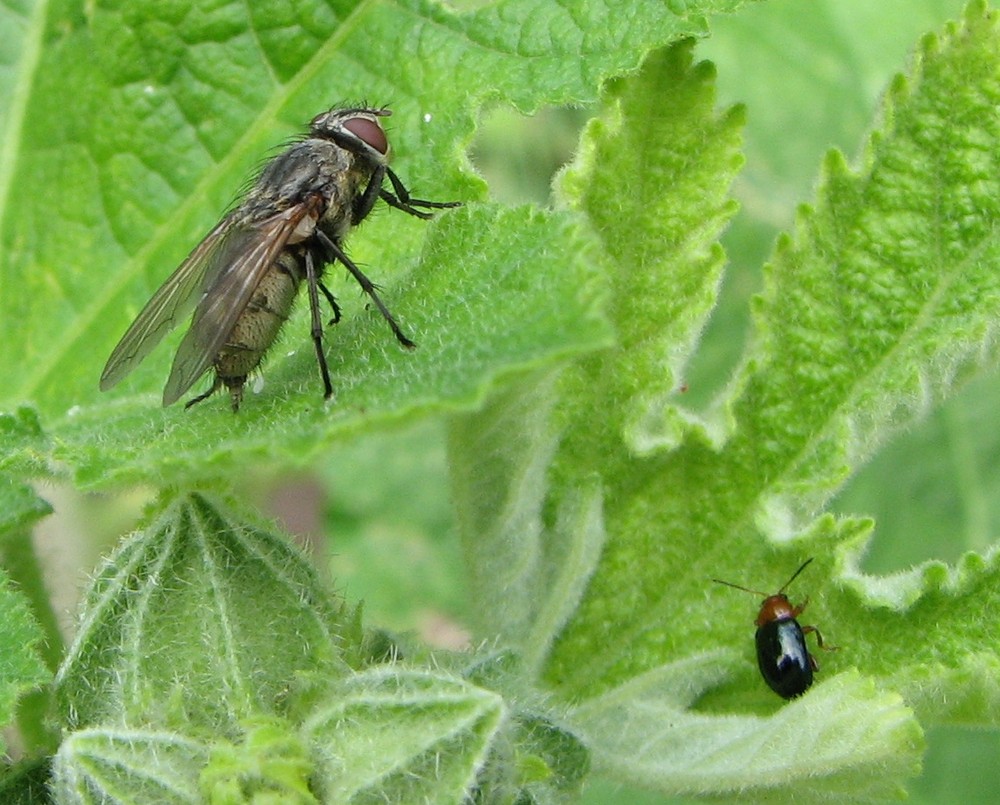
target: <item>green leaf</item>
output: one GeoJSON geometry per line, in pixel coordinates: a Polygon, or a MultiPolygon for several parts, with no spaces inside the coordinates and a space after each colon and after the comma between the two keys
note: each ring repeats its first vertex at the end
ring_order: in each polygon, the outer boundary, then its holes
{"type": "Polygon", "coordinates": [[[505,719],[506,709],[502,697],[440,672],[388,668],[373,669],[340,682],[316,699],[312,711],[304,718],[303,731],[317,748],[320,765],[314,778],[323,802],[461,802],[468,795],[477,773],[493,749],[505,719]]]}
{"type": "MultiPolygon", "coordinates": [[[[872,110],[878,107],[891,77],[908,62],[918,38],[959,16],[967,0],[886,0],[875,4],[861,0],[818,0],[805,4],[792,0],[771,0],[744,8],[740,14],[714,20],[711,36],[698,43],[699,56],[718,65],[718,96],[723,103],[743,102],[749,110],[744,140],[747,165],[733,188],[742,208],[721,240],[730,257],[720,299],[695,357],[684,374],[690,390],[685,399],[693,407],[705,406],[738,364],[746,336],[750,331],[749,298],[762,287],[762,263],[768,258],[778,233],[792,227],[797,204],[815,193],[818,161],[833,146],[853,155],[872,128],[872,110]]],[[[870,508],[844,510],[871,513],[870,508]]]]}
{"type": "MultiPolygon", "coordinates": [[[[0,542],[6,543],[11,540],[25,539],[32,525],[38,520],[51,513],[52,509],[48,503],[37,496],[30,487],[16,482],[0,472],[0,542]]],[[[5,416],[0,416],[0,427],[11,419],[5,416]]]]}
{"type": "Polygon", "coordinates": [[[88,593],[77,636],[57,677],[57,693],[63,725],[76,729],[112,722],[130,724],[198,724],[222,731],[253,715],[277,713],[296,672],[320,670],[337,675],[347,669],[339,662],[338,611],[331,605],[311,566],[288,541],[238,517],[198,494],[170,501],[145,528],[122,543],[100,569],[88,593]]]}
{"type": "Polygon", "coordinates": [[[61,802],[97,802],[112,791],[124,801],[243,803],[318,802],[459,802],[476,790],[483,801],[508,801],[514,790],[550,801],[549,794],[577,790],[586,767],[586,751],[572,735],[542,716],[522,713],[512,719],[502,695],[447,672],[382,665],[345,678],[307,671],[288,687],[289,718],[258,714],[213,730],[198,729],[196,739],[180,725],[172,731],[109,725],[76,730],[64,742],[54,762],[54,789],[61,802]]]}
{"type": "Polygon", "coordinates": [[[300,307],[263,369],[264,387],[235,419],[218,398],[191,412],[156,409],[176,332],[123,385],[100,397],[96,387],[102,364],[140,306],[215,222],[263,155],[336,99],[364,97],[391,104],[395,169],[419,197],[474,202],[484,189],[459,157],[484,103],[509,103],[529,111],[545,104],[588,102],[603,79],[634,69],[650,48],[705,29],[705,15],[734,10],[743,0],[712,0],[666,4],[632,0],[611,12],[587,1],[513,0],[459,13],[430,0],[298,5],[294,11],[271,4],[226,3],[205,11],[183,3],[142,5],[113,0],[95,5],[76,3],[0,18],[22,61],[7,75],[12,113],[2,132],[6,183],[0,185],[0,375],[6,377],[0,405],[34,404],[64,468],[84,486],[150,478],[173,480],[181,469],[218,475],[218,465],[270,455],[287,459],[305,446],[318,449],[333,436],[421,412],[472,406],[501,375],[607,344],[608,333],[589,292],[601,266],[587,259],[591,240],[566,217],[484,209],[445,213],[431,226],[396,213],[374,216],[351,242],[352,254],[386,290],[385,299],[420,347],[412,356],[397,348],[378,317],[362,312],[354,285],[344,280],[334,285],[345,306],[345,324],[328,334],[338,400],[324,407],[307,333],[305,304],[300,307]],[[494,281],[520,276],[527,284],[494,281]],[[421,254],[424,235],[434,238],[421,254]]]}
{"type": "MultiPolygon", "coordinates": [[[[707,68],[689,68],[683,49],[653,59],[638,77],[610,87],[601,122],[590,124],[582,154],[561,185],[569,203],[585,211],[614,263],[610,308],[622,346],[579,361],[571,370],[495,400],[482,417],[469,417],[455,429],[456,482],[466,536],[499,534],[509,550],[479,552],[476,589],[484,613],[500,605],[500,632],[530,653],[548,647],[536,664],[546,681],[587,720],[590,704],[613,695],[636,713],[659,713],[670,728],[641,762],[626,749],[650,734],[639,722],[619,743],[621,717],[590,723],[585,731],[596,765],[664,792],[746,791],[754,786],[795,789],[804,778],[828,775],[837,789],[884,795],[912,773],[920,747],[919,728],[899,701],[837,672],[858,666],[881,687],[898,689],[921,716],[993,725],[999,716],[996,619],[973,616],[991,610],[1000,583],[998,559],[969,556],[954,573],[935,563],[896,579],[867,578],[856,569],[871,522],[817,516],[832,495],[881,443],[996,360],[997,287],[1000,127],[994,113],[1000,94],[997,22],[982,4],[972,4],[963,23],[924,41],[910,75],[893,82],[878,129],[857,169],[835,152],[827,158],[815,206],[801,209],[795,235],[780,240],[754,311],[755,332],[738,373],[705,417],[682,408],[683,372],[719,280],[719,253],[712,241],[730,209],[719,191],[737,165],[739,110],[718,118],[711,111],[711,75],[707,68]],[[735,765],[733,755],[702,769],[670,762],[669,743],[704,729],[704,715],[666,712],[635,679],[663,679],[714,714],[741,706],[768,711],[775,705],[753,666],[752,625],[756,605],[709,581],[716,578],[773,592],[808,555],[818,559],[795,585],[814,600],[802,623],[817,623],[841,652],[821,658],[820,684],[802,701],[814,734],[850,734],[819,766],[790,765],[779,774],[722,779],[735,765]],[[591,556],[600,545],[600,558],[575,565],[588,584],[559,584],[556,557],[591,556]],[[887,752],[874,761],[865,735],[881,735],[887,752]],[[642,176],[662,195],[642,195],[642,176]],[[513,532],[524,544],[511,551],[513,532]]],[[[716,740],[728,741],[720,719],[716,740]]]]}
{"type": "Polygon", "coordinates": [[[450,469],[458,523],[463,542],[474,609],[471,614],[481,634],[497,634],[523,651],[527,665],[537,670],[553,637],[571,616],[600,557],[605,537],[599,485],[582,481],[573,496],[566,498],[556,515],[556,524],[547,530],[542,517],[546,478],[558,441],[549,424],[557,401],[557,377],[550,369],[526,376],[495,396],[477,414],[453,418],[449,430],[450,469]]]}
{"type": "Polygon", "coordinates": [[[917,771],[918,753],[923,747],[922,733],[899,695],[878,692],[873,684],[853,672],[842,674],[769,716],[692,714],[689,709],[700,694],[720,680],[724,657],[718,652],[707,652],[643,674],[577,708],[573,720],[591,748],[602,772],[632,783],[675,793],[723,794],[739,790],[748,798],[753,790],[785,789],[768,793],[767,801],[809,802],[873,801],[899,797],[903,792],[899,781],[917,771]],[[697,687],[690,681],[697,678],[702,682],[697,687]]]}
{"type": "MultiPolygon", "coordinates": [[[[0,725],[10,725],[14,723],[18,700],[27,692],[40,686],[49,681],[50,675],[42,659],[40,649],[44,637],[23,593],[13,588],[6,572],[0,571],[0,725]]],[[[25,736],[33,740],[36,735],[25,736]]]]}
{"type": "Polygon", "coordinates": [[[611,83],[604,98],[606,113],[588,124],[577,159],[561,176],[560,188],[566,202],[585,213],[612,262],[614,289],[610,309],[619,337],[617,348],[587,364],[577,382],[600,391],[604,405],[576,413],[578,417],[600,416],[607,432],[622,429],[625,439],[640,453],[675,443],[683,423],[677,412],[663,409],[682,384],[680,374],[715,303],[725,257],[715,240],[737,209],[728,196],[730,184],[743,163],[740,135],[744,116],[739,106],[718,117],[714,110],[714,68],[706,63],[690,68],[690,45],[648,59],[640,80],[611,83]],[[670,87],[669,99],[662,98],[663,87],[670,87]]]}
{"type": "MultiPolygon", "coordinates": [[[[719,67],[718,86],[720,98],[738,99],[749,108],[745,140],[746,168],[740,177],[738,193],[747,213],[745,225],[768,228],[764,245],[769,248],[776,230],[792,224],[796,202],[814,193],[817,159],[832,145],[854,151],[863,136],[870,130],[872,109],[879,104],[888,77],[911,58],[914,43],[926,32],[938,29],[945,20],[959,17],[968,0],[885,0],[879,4],[856,0],[819,0],[805,4],[792,0],[773,0],[747,6],[742,13],[717,20],[711,36],[699,43],[699,54],[719,67]],[[780,40],[781,47],[766,46],[780,40]]],[[[734,251],[729,256],[736,265],[748,262],[747,257],[734,251]]]]}
{"type": "MultiPolygon", "coordinates": [[[[36,522],[51,513],[51,507],[29,487],[13,481],[0,471],[0,557],[4,566],[0,573],[0,725],[11,726],[17,723],[23,747],[30,752],[42,752],[52,738],[43,722],[49,702],[47,690],[40,690],[52,677],[45,661],[56,656],[62,642],[46,600],[43,580],[35,571],[30,529],[36,522]]],[[[4,785],[32,787],[36,775],[29,773],[14,782],[5,779],[4,785]]],[[[14,801],[14,789],[7,788],[7,797],[14,801]]],[[[0,427],[10,420],[0,416],[0,427]]],[[[54,658],[51,668],[59,661],[54,658]]]]}
{"type": "MultiPolygon", "coordinates": [[[[0,442],[4,449],[0,459],[0,470],[23,473],[35,476],[47,476],[52,473],[48,465],[51,445],[44,432],[36,411],[28,406],[22,406],[12,413],[0,413],[0,442]]],[[[9,509],[5,507],[4,512],[16,512],[20,507],[14,506],[9,509]]],[[[8,519],[11,514],[4,514],[8,519]]]]}
{"type": "MultiPolygon", "coordinates": [[[[26,754],[39,755],[54,749],[58,737],[47,722],[51,705],[51,688],[41,684],[48,681],[60,662],[64,644],[57,617],[51,604],[32,539],[32,529],[36,522],[52,513],[52,507],[28,486],[15,482],[0,472],[0,578],[0,657],[0,724],[9,725],[16,706],[20,742],[26,754]]],[[[14,799],[33,789],[40,771],[11,775],[17,781],[5,780],[4,785],[13,785],[20,793],[9,787],[0,798],[14,799]]],[[[0,428],[12,424],[28,433],[32,431],[31,423],[17,422],[18,417],[0,416],[0,428]]]]}
{"type": "MultiPolygon", "coordinates": [[[[773,569],[775,553],[759,539],[760,532],[781,543],[798,536],[797,555],[829,554],[834,543],[846,541],[839,563],[845,567],[858,544],[858,525],[810,524],[810,519],[879,442],[948,393],[959,380],[994,360],[989,333],[997,317],[996,250],[997,181],[992,148],[983,144],[998,140],[992,109],[998,85],[995,21],[975,7],[963,27],[926,41],[912,78],[896,81],[886,112],[887,124],[875,134],[861,169],[852,172],[835,153],[829,159],[815,209],[803,209],[796,237],[779,243],[766,292],[756,305],[758,334],[720,412],[726,417],[697,427],[682,449],[639,463],[628,454],[603,479],[609,537],[603,562],[573,626],[563,634],[549,669],[570,690],[599,688],[671,655],[671,647],[717,641],[701,624],[670,618],[672,637],[663,640],[667,613],[703,596],[705,578],[720,577],[761,587],[782,579],[773,569]],[[664,563],[650,560],[671,545],[665,560],[692,540],[703,547],[667,591],[663,586],[664,563]],[[621,646],[624,663],[605,663],[609,646],[621,646]],[[932,125],[947,117],[951,126],[932,125]]],[[[842,629],[856,621],[857,600],[845,595],[838,603],[842,629]]],[[[851,653],[872,640],[859,632],[851,653]]],[[[780,566],[796,567],[788,556],[780,566]]]]}
{"type": "Polygon", "coordinates": [[[330,437],[416,413],[475,404],[497,378],[512,367],[529,366],[609,341],[609,334],[598,312],[599,289],[593,245],[568,215],[483,207],[451,214],[435,230],[427,245],[425,264],[435,269],[418,271],[385,297],[389,306],[398,309],[395,299],[438,299],[438,308],[419,301],[406,320],[420,347],[409,355],[386,341],[374,353],[371,349],[386,328],[376,314],[344,322],[338,329],[342,347],[328,357],[336,382],[336,399],[324,406],[312,346],[307,344],[267,376],[267,384],[281,390],[278,396],[252,395],[235,419],[227,404],[199,411],[177,408],[151,416],[151,401],[147,396],[116,407],[111,414],[105,405],[77,412],[63,422],[57,457],[77,469],[77,482],[87,485],[156,477],[192,483],[201,475],[213,476],[236,456],[306,461],[323,449],[330,437]],[[552,253],[569,255],[558,270],[550,270],[552,253]],[[558,299],[558,305],[536,310],[536,301],[558,299]],[[97,448],[94,430],[108,428],[97,448]],[[221,439],[212,446],[206,428],[221,439]]]}
{"type": "Polygon", "coordinates": [[[620,345],[557,379],[549,375],[529,378],[524,385],[496,398],[484,412],[458,421],[452,432],[453,478],[462,527],[475,577],[476,603],[484,620],[500,621],[500,631],[531,654],[543,656],[575,607],[606,543],[605,483],[627,483],[635,468],[633,456],[619,443],[626,437],[647,451],[678,425],[652,413],[677,383],[675,372],[691,344],[671,349],[667,334],[693,341],[704,322],[720,275],[723,257],[712,240],[733,210],[724,189],[739,165],[739,110],[718,119],[712,108],[711,71],[706,67],[690,68],[690,46],[655,55],[636,79],[609,88],[607,115],[588,126],[579,162],[563,176],[562,191],[568,200],[584,206],[612,261],[613,299],[620,345]],[[554,496],[546,484],[557,443],[566,470],[565,494],[554,496]],[[663,188],[677,187],[697,196],[698,204],[685,208],[663,188]],[[666,334],[655,312],[668,307],[666,334]]]}
{"type": "Polygon", "coordinates": [[[221,741],[213,745],[209,762],[199,775],[204,801],[220,805],[238,805],[245,802],[299,805],[318,805],[319,800],[311,792],[309,782],[313,767],[307,747],[291,728],[289,723],[276,718],[255,720],[246,725],[247,731],[241,743],[221,741]]]}
{"type": "Polygon", "coordinates": [[[531,804],[575,802],[591,766],[590,752],[573,729],[567,726],[563,707],[554,707],[550,697],[531,686],[531,678],[524,670],[530,670],[519,655],[508,649],[482,648],[478,651],[435,655],[435,667],[449,667],[470,682],[501,694],[509,711],[503,735],[496,740],[490,756],[478,775],[477,788],[484,792],[492,792],[492,799],[485,795],[484,800],[531,804]]]}
{"type": "Polygon", "coordinates": [[[63,742],[53,764],[54,776],[53,788],[56,800],[61,805],[80,805],[113,802],[155,802],[173,805],[196,805],[203,802],[198,786],[198,774],[208,759],[208,748],[202,741],[167,732],[150,729],[112,728],[83,729],[70,734],[63,742]]]}

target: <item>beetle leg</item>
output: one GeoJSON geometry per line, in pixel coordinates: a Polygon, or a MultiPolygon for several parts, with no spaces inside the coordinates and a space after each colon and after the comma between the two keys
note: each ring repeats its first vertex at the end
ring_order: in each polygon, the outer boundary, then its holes
{"type": "Polygon", "coordinates": [[[817,639],[817,643],[820,648],[826,651],[837,651],[841,647],[835,646],[831,646],[825,645],[821,633],[817,627],[813,626],[803,626],[802,629],[803,634],[810,633],[810,632],[815,634],[817,639]]]}
{"type": "Polygon", "coordinates": [[[792,613],[792,617],[797,618],[805,610],[808,605],[809,601],[809,597],[807,596],[802,603],[797,606],[793,607],[792,613]]]}

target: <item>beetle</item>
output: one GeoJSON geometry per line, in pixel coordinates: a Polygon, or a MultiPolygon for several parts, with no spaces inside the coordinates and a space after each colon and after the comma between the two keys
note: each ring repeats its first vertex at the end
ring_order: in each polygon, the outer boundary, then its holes
{"type": "Polygon", "coordinates": [[[774,692],[786,699],[794,698],[804,693],[813,684],[813,675],[819,666],[808,650],[805,640],[805,633],[815,633],[820,649],[832,651],[839,647],[825,645],[819,629],[814,626],[800,626],[797,620],[808,604],[808,596],[801,605],[793,605],[783,592],[814,559],[809,557],[775,594],[771,595],[718,579],[711,581],[765,597],[756,619],[755,643],[759,670],[765,681],[774,692]]]}

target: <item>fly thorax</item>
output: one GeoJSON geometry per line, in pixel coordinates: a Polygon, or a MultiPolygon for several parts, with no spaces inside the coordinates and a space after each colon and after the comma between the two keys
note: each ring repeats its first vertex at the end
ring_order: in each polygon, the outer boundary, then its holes
{"type": "Polygon", "coordinates": [[[292,245],[297,244],[312,237],[315,233],[317,222],[317,218],[311,215],[307,215],[301,220],[288,238],[288,244],[292,245]]]}
{"type": "Polygon", "coordinates": [[[318,225],[324,233],[336,242],[342,241],[354,225],[354,207],[357,200],[364,192],[372,176],[372,168],[358,157],[354,157],[352,166],[338,174],[327,186],[327,207],[318,225]]]}

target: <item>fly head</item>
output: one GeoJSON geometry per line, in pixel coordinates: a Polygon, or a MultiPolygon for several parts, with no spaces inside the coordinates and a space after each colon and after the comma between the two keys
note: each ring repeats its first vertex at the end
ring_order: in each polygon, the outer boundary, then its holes
{"type": "Polygon", "coordinates": [[[344,109],[334,108],[315,117],[310,124],[310,136],[331,141],[342,148],[364,158],[379,167],[388,164],[390,147],[384,130],[378,118],[390,116],[391,111],[387,109],[365,108],[354,108],[344,109]]]}

